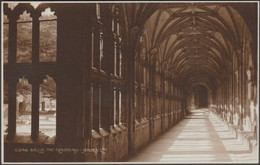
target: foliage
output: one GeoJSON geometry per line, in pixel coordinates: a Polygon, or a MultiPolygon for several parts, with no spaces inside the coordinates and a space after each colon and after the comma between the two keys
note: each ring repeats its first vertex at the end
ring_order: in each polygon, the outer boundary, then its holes
{"type": "Polygon", "coordinates": [[[21,95],[26,98],[30,95],[31,95],[32,88],[27,79],[23,78],[21,79],[20,79],[17,85],[17,94],[20,95],[21,95]]]}
{"type": "Polygon", "coordinates": [[[31,63],[32,55],[32,23],[20,23],[18,24],[17,25],[17,62],[20,63],[31,63]]]}
{"type": "Polygon", "coordinates": [[[51,99],[51,100],[56,99],[56,84],[54,80],[49,76],[47,76],[47,77],[43,82],[40,87],[41,87],[41,92],[43,97],[51,99]]]}

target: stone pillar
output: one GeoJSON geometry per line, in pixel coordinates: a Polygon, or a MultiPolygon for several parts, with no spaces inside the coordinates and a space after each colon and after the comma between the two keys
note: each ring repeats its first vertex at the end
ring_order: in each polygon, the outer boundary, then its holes
{"type": "Polygon", "coordinates": [[[98,81],[94,81],[93,84],[93,129],[97,132],[99,132],[100,124],[99,122],[100,118],[100,96],[101,98],[100,93],[100,86],[98,81]]]}
{"type": "Polygon", "coordinates": [[[32,140],[37,140],[39,133],[39,111],[40,105],[39,107],[40,95],[40,85],[42,81],[42,78],[38,77],[31,77],[33,78],[29,78],[29,81],[32,85],[32,112],[31,114],[32,116],[31,135],[32,140]]]}
{"type": "Polygon", "coordinates": [[[149,126],[150,127],[149,130],[150,135],[149,133],[149,135],[151,141],[153,137],[154,123],[154,119],[156,107],[154,106],[156,106],[155,101],[156,101],[155,98],[155,91],[156,93],[155,86],[155,81],[156,83],[155,76],[155,67],[152,63],[151,61],[149,70],[149,81],[148,79],[150,91],[148,92],[150,93],[149,102],[150,107],[149,110],[149,124],[150,122],[149,126]]]}
{"type": "Polygon", "coordinates": [[[161,132],[163,132],[165,127],[164,124],[165,126],[165,75],[163,71],[160,76],[161,80],[161,99],[162,97],[161,102],[161,115],[160,113],[161,117],[161,132]]]}
{"type": "Polygon", "coordinates": [[[114,124],[119,125],[119,89],[117,86],[116,91],[116,121],[115,119],[116,123],[114,124]]]}
{"type": "Polygon", "coordinates": [[[135,118],[136,120],[135,113],[134,105],[135,99],[135,67],[134,63],[135,55],[135,45],[137,41],[137,35],[140,29],[136,26],[131,28],[129,36],[128,35],[129,39],[126,43],[127,48],[126,48],[125,52],[127,56],[127,62],[128,60],[127,67],[127,77],[126,77],[128,93],[128,135],[129,141],[128,145],[129,147],[128,149],[129,153],[134,153],[135,151],[135,118]]]}
{"type": "Polygon", "coordinates": [[[9,28],[8,45],[8,66],[14,66],[16,64],[17,46],[17,25],[16,21],[19,19],[19,15],[13,15],[11,18],[10,16],[8,17],[9,21],[9,28]]]}
{"type": "Polygon", "coordinates": [[[39,18],[41,15],[40,11],[39,13],[37,12],[38,13],[33,13],[32,18],[33,18],[32,31],[32,63],[33,65],[37,65],[39,62],[39,53],[40,31],[40,27],[39,18]]]}
{"type": "Polygon", "coordinates": [[[16,87],[18,80],[13,78],[8,80],[8,139],[12,139],[15,135],[16,131],[16,87]]]}
{"type": "MultiPolygon", "coordinates": [[[[104,52],[103,50],[104,56],[103,58],[104,62],[104,69],[106,73],[110,76],[114,74],[114,35],[112,31],[112,14],[109,5],[111,4],[100,4],[100,13],[103,25],[103,29],[104,35],[103,34],[104,44],[104,52]]],[[[104,99],[101,99],[106,102],[102,105],[102,128],[107,129],[105,130],[110,131],[110,126],[114,127],[114,114],[113,101],[114,103],[113,96],[113,86],[111,82],[111,77],[109,77],[103,84],[103,95],[104,99]]]]}
{"type": "MultiPolygon", "coordinates": [[[[56,142],[57,146],[68,147],[73,147],[82,146],[84,138],[89,138],[91,131],[90,123],[91,119],[91,77],[91,66],[92,44],[92,33],[91,29],[94,23],[96,4],[82,4],[79,3],[75,4],[58,4],[54,6],[57,17],[57,68],[58,72],[57,79],[57,127],[56,142]]],[[[69,160],[69,157],[65,158],[69,160]]]]}
{"type": "Polygon", "coordinates": [[[110,99],[111,98],[110,93],[110,82],[106,81],[104,81],[104,83],[102,83],[101,101],[101,128],[106,129],[104,130],[110,131],[110,108],[111,104],[110,99]]]}
{"type": "MultiPolygon", "coordinates": [[[[16,131],[16,86],[18,81],[18,77],[17,79],[11,72],[9,73],[8,74],[8,139],[12,139],[15,135],[16,131]]],[[[16,13],[16,16],[15,14],[11,16],[8,17],[9,21],[9,27],[8,46],[8,62],[7,66],[9,70],[14,68],[16,64],[17,46],[17,25],[16,21],[18,20],[19,16],[20,15],[16,13]]]]}
{"type": "Polygon", "coordinates": [[[114,86],[111,82],[110,93],[110,106],[111,104],[110,109],[110,127],[114,128],[115,123],[114,116],[114,105],[115,107],[114,103],[115,105],[114,99],[115,95],[114,97],[114,86]]]}

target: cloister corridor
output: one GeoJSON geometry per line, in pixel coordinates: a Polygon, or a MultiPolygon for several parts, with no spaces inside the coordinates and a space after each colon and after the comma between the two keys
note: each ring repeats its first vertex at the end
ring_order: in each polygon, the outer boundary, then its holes
{"type": "Polygon", "coordinates": [[[215,162],[224,163],[245,163],[243,162],[256,163],[257,161],[257,156],[249,150],[248,146],[242,143],[236,138],[236,134],[231,132],[226,125],[222,122],[212,113],[206,108],[200,109],[192,110],[190,115],[187,115],[183,120],[173,127],[167,132],[133,156],[127,160],[130,162],[160,162],[183,163],[217,163],[215,162]]]}
{"type": "Polygon", "coordinates": [[[103,1],[57,2],[31,1],[22,2],[2,1],[1,6],[2,51],[1,58],[1,117],[2,163],[23,163],[27,164],[41,162],[52,164],[57,163],[112,163],[177,163],[258,163],[259,151],[259,1],[230,2],[226,1],[196,1],[166,1],[141,1],[113,2],[103,1]]]}

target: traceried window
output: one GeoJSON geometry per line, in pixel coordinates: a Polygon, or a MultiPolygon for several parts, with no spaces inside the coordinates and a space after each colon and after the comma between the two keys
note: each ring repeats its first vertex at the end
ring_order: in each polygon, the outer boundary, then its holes
{"type": "MultiPolygon", "coordinates": [[[[56,62],[57,22],[57,18],[52,11],[48,8],[43,12],[41,13],[41,17],[38,19],[40,9],[35,10],[40,3],[32,3],[33,9],[28,3],[18,6],[21,13],[17,21],[16,22],[13,11],[18,4],[12,2],[6,4],[12,11],[8,12],[8,17],[4,15],[4,31],[3,35],[4,43],[4,63],[15,62],[19,65],[14,65],[14,67],[20,66],[23,77],[20,77],[20,70],[17,72],[16,68],[10,67],[10,70],[14,71],[14,73],[10,78],[4,85],[6,90],[8,84],[9,85],[10,93],[8,93],[16,99],[5,101],[5,112],[9,112],[5,116],[5,128],[12,139],[15,135],[31,135],[32,140],[37,140],[39,132],[49,136],[54,136],[56,133],[56,84],[50,76],[47,76],[41,85],[41,72],[40,74],[36,68],[36,73],[32,72],[26,72],[22,69],[27,67],[29,64],[33,69],[35,65],[30,65],[35,63],[39,57],[40,62],[56,62]],[[16,46],[16,61],[11,61],[12,54],[9,54],[9,49],[13,51],[14,46],[16,46]],[[8,42],[10,36],[15,42],[8,42]],[[9,24],[10,20],[15,22],[13,24],[9,24]],[[17,35],[10,35],[15,34],[17,28],[17,35]],[[38,20],[39,22],[39,26],[37,26],[38,20]],[[13,18],[9,20],[7,18],[13,18]]],[[[4,100],[8,99],[7,95],[4,100]]]]}
{"type": "Polygon", "coordinates": [[[92,63],[92,67],[93,67],[99,70],[103,70],[104,69],[103,60],[103,55],[104,57],[103,51],[104,47],[103,42],[103,34],[102,30],[98,29],[98,28],[97,26],[93,32],[93,36],[92,34],[93,40],[93,47],[94,51],[93,49],[92,63]]]}
{"type": "Polygon", "coordinates": [[[40,95],[39,118],[39,132],[50,137],[53,137],[56,133],[56,84],[53,78],[47,75],[46,77],[40,85],[40,95]]]}
{"type": "Polygon", "coordinates": [[[112,26],[112,30],[114,37],[114,57],[113,55],[114,63],[114,75],[117,76],[121,77],[122,61],[121,43],[121,35],[119,17],[119,9],[115,7],[113,11],[112,26]]]}
{"type": "Polygon", "coordinates": [[[28,79],[24,78],[19,79],[19,81],[17,84],[17,97],[16,99],[17,105],[16,122],[16,133],[22,135],[30,135],[31,133],[31,121],[32,103],[32,85],[30,84],[29,83],[28,79]]]}
{"type": "MultiPolygon", "coordinates": [[[[51,10],[48,7],[41,15],[39,19],[40,23],[40,37],[39,58],[40,62],[55,62],[56,58],[57,26],[57,18],[51,10]]],[[[17,22],[17,56],[16,63],[32,63],[32,34],[33,30],[32,23],[33,20],[28,12],[24,11],[20,16],[17,22]]],[[[7,55],[8,53],[8,36],[9,24],[5,15],[4,18],[4,56],[5,54],[4,62],[7,63],[8,61],[7,55]]],[[[12,10],[16,7],[18,3],[8,3],[8,5],[12,10]]],[[[40,3],[32,3],[35,9],[40,3]]]]}
{"type": "MultiPolygon", "coordinates": [[[[122,107],[124,108],[124,105],[122,103],[122,97],[125,97],[125,94],[122,94],[121,83],[117,83],[123,80],[121,78],[122,73],[121,66],[122,68],[122,63],[121,40],[119,23],[118,19],[116,15],[118,15],[118,9],[115,14],[114,11],[109,11],[113,16],[112,20],[106,20],[106,11],[101,11],[103,8],[102,4],[97,3],[95,9],[96,15],[92,29],[92,40],[91,61],[92,73],[93,71],[91,82],[91,99],[90,103],[91,111],[91,128],[93,132],[99,132],[103,130],[107,130],[118,125],[122,123],[123,118],[122,107]],[[111,80],[103,79],[104,75],[111,78],[111,80]],[[106,36],[112,36],[113,33],[113,38],[109,38],[106,36]]],[[[104,8],[106,7],[104,4],[104,8]]]]}
{"type": "Polygon", "coordinates": [[[25,11],[24,11],[17,22],[17,63],[31,63],[32,61],[32,19],[30,16],[30,14],[25,11]]]}
{"type": "Polygon", "coordinates": [[[54,62],[56,61],[57,37],[57,18],[51,10],[52,9],[48,8],[43,12],[42,13],[40,19],[39,17],[40,25],[40,41],[39,54],[39,58],[40,62],[54,62]]]}
{"type": "Polygon", "coordinates": [[[104,64],[103,59],[104,55],[103,52],[104,48],[103,39],[103,23],[101,22],[100,11],[100,4],[96,4],[96,21],[97,23],[95,27],[93,27],[92,36],[92,46],[93,44],[92,50],[93,48],[92,55],[92,67],[98,70],[104,70],[104,64]]]}

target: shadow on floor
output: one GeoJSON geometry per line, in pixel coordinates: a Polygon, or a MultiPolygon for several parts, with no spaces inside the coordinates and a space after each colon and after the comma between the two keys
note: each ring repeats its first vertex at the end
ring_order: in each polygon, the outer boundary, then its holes
{"type": "Polygon", "coordinates": [[[208,109],[205,108],[203,109],[192,110],[190,114],[181,121],[167,132],[159,137],[153,142],[141,150],[135,155],[128,159],[129,162],[171,162],[182,163],[186,162],[190,163],[221,162],[257,162],[257,156],[252,154],[247,147],[237,141],[235,136],[220,122],[211,115],[208,109]]]}

